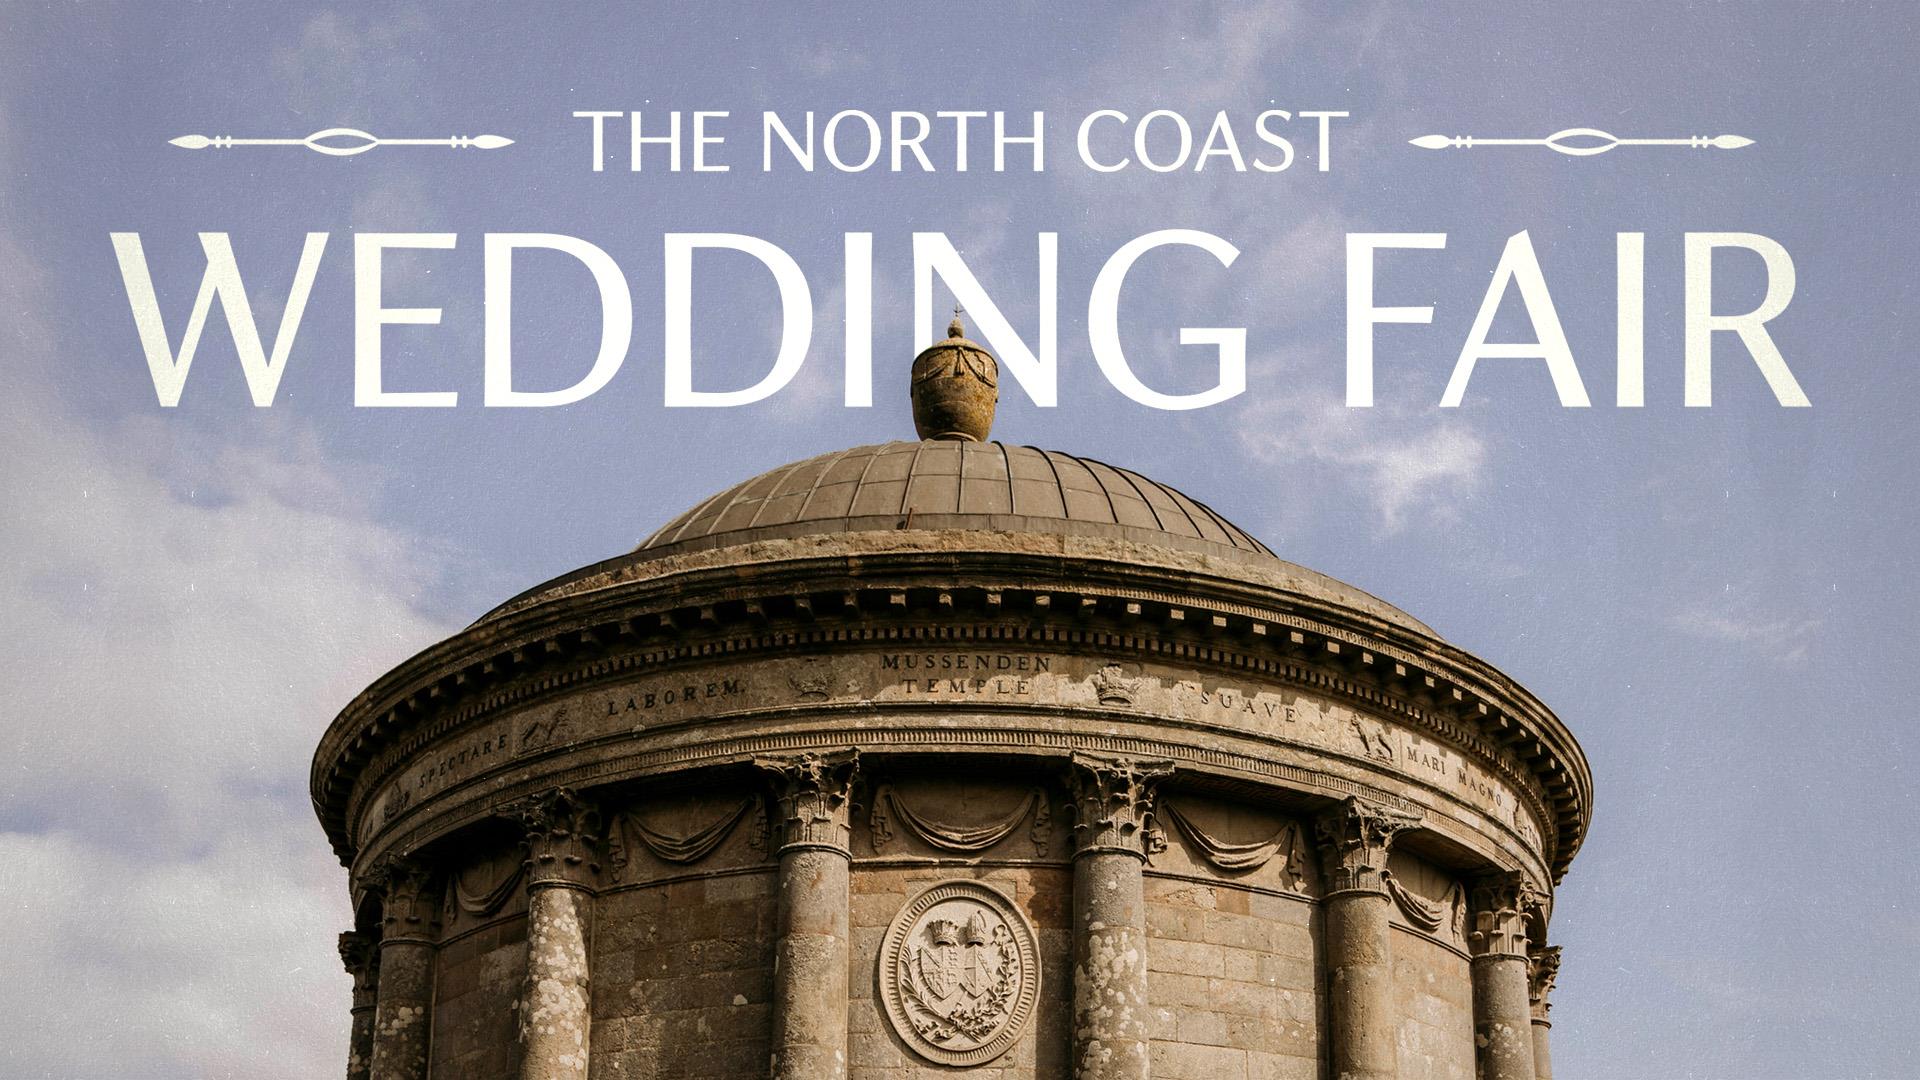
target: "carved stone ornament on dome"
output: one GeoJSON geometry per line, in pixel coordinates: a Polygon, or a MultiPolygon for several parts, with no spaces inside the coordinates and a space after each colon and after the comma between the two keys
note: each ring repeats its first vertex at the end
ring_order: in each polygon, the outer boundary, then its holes
{"type": "Polygon", "coordinates": [[[900,1039],[914,1054],[939,1065],[962,1067],[986,1064],[1006,1053],[1021,1036],[1031,1016],[1040,991],[1041,971],[1036,934],[1023,912],[1004,894],[981,882],[961,880],[934,884],[907,902],[890,925],[879,950],[878,987],[889,1022],[900,1039]]]}
{"type": "Polygon", "coordinates": [[[630,845],[636,843],[657,859],[676,865],[690,865],[704,859],[720,846],[742,821],[752,815],[757,806],[764,814],[764,802],[759,796],[748,796],[734,808],[724,811],[709,824],[685,836],[677,836],[652,829],[631,809],[616,814],[609,835],[609,858],[610,874],[616,882],[621,880],[630,861],[630,845]]]}
{"type": "Polygon", "coordinates": [[[1126,676],[1124,666],[1117,662],[1109,662],[1097,670],[1089,680],[1101,705],[1130,706],[1134,704],[1141,680],[1126,676]]]}
{"type": "MultiPolygon", "coordinates": [[[[875,790],[868,816],[869,842],[875,853],[883,850],[892,840],[891,824],[896,820],[922,842],[941,850],[965,853],[978,853],[991,848],[1012,834],[1022,822],[1034,816],[1036,830],[1041,828],[1040,818],[1049,816],[1045,792],[1037,787],[1029,790],[1025,799],[1007,815],[995,821],[973,826],[938,821],[913,811],[890,783],[875,790]]],[[[1037,847],[1045,848],[1043,838],[1035,840],[1037,847]]],[[[1050,824],[1045,831],[1050,835],[1050,824]]]]}
{"type": "Polygon", "coordinates": [[[998,364],[984,348],[967,339],[957,310],[945,340],[934,343],[916,357],[911,368],[912,412],[917,432],[922,440],[985,441],[990,431],[998,395],[998,364]]]}

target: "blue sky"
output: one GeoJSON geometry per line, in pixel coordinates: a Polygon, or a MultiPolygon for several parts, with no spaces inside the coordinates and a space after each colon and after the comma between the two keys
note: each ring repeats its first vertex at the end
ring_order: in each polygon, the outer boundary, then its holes
{"type": "MultiPolygon", "coordinates": [[[[11,960],[0,1009],[18,1021],[0,1056],[5,1075],[299,1077],[338,1070],[348,995],[331,940],[348,922],[344,882],[306,805],[306,759],[330,716],[370,678],[527,585],[630,547],[684,507],[744,476],[821,450],[909,435],[904,376],[912,353],[910,233],[945,231],[1020,330],[1034,327],[1035,233],[1060,234],[1060,407],[1005,395],[997,436],[1130,465],[1208,502],[1291,559],[1368,588],[1508,671],[1560,712],[1590,753],[1597,789],[1594,831],[1559,894],[1555,1056],[1567,1077],[1903,1077],[1919,1070],[1907,1031],[1920,981],[1912,730],[1891,680],[1915,655],[1916,389],[1906,318],[1914,293],[1913,9],[1895,4],[1352,5],[1284,2],[1060,15],[995,5],[836,7],[832,16],[717,7],[667,18],[615,6],[496,14],[432,7],[12,4],[0,9],[0,441],[6,496],[0,516],[0,860],[0,953],[11,960]],[[735,230],[776,242],[806,268],[817,312],[813,348],[796,383],[761,404],[717,411],[661,407],[661,233],[735,230]],[[620,262],[635,298],[634,346],[614,383],[579,405],[543,410],[481,409],[480,243],[484,232],[555,231],[590,239],[620,262]],[[1051,137],[1046,174],[759,174],[755,118],[765,109],[1045,109],[1051,137]],[[175,339],[200,278],[199,230],[229,231],[263,326],[274,326],[306,231],[333,234],[275,406],[255,409],[217,314],[178,409],[157,407],[107,234],[140,231],[175,339]],[[1782,410],[1737,345],[1717,343],[1713,408],[1681,407],[1681,244],[1687,230],[1763,232],[1793,253],[1799,288],[1771,330],[1814,407],[1782,410]],[[1264,108],[1345,110],[1330,172],[1091,175],[1072,159],[1072,124],[1093,108],[1250,120],[1264,108]],[[1131,403],[1101,380],[1086,343],[1086,294],[1105,257],[1132,237],[1159,228],[1206,228],[1242,250],[1231,270],[1195,253],[1144,264],[1131,280],[1121,329],[1142,378],[1169,391],[1205,386],[1204,352],[1175,345],[1180,326],[1247,327],[1249,391],[1206,411],[1162,413],[1131,403]],[[1596,407],[1561,410],[1541,364],[1485,363],[1460,410],[1435,407],[1507,236],[1529,231],[1596,407]],[[387,302],[444,307],[444,324],[387,331],[390,386],[461,391],[456,410],[352,409],[352,232],[454,231],[457,249],[392,256],[387,302]],[[581,109],[732,110],[731,174],[628,173],[591,171],[581,109]],[[1446,231],[1446,250],[1384,256],[1380,302],[1435,305],[1433,325],[1380,330],[1377,408],[1344,408],[1343,236],[1372,231],[1446,231]],[[838,404],[841,234],[875,233],[875,407],[838,404]],[[1613,408],[1613,234],[1647,234],[1647,407],[1613,408]],[[1744,134],[1741,151],[1418,151],[1405,140],[1426,133],[1535,136],[1586,125],[1625,135],[1744,134]],[[337,125],[397,136],[498,133],[518,141],[498,151],[177,150],[181,133],[299,136],[337,125]]],[[[703,388],[744,386],[770,365],[780,317],[770,281],[743,259],[716,256],[696,277],[696,359],[703,388]]],[[[589,282],[578,266],[532,257],[515,285],[515,355],[530,384],[559,386],[583,373],[599,335],[589,282]]],[[[1759,301],[1759,273],[1730,259],[1715,293],[1727,311],[1759,301]]],[[[1495,332],[1525,334],[1516,304],[1495,332]]]]}

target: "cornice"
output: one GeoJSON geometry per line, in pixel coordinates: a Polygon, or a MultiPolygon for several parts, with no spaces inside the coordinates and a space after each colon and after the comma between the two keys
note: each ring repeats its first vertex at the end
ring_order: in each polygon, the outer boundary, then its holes
{"type": "Polygon", "coordinates": [[[1057,649],[1132,656],[1249,673],[1352,700],[1401,720],[1483,762],[1525,795],[1553,834],[1544,838],[1555,877],[1563,873],[1591,817],[1591,781],[1580,747],[1556,717],[1516,683],[1474,656],[1409,627],[1283,589],[1188,570],[1044,553],[914,551],[796,558],[702,566],[571,594],[484,621],[400,664],[353,700],[330,726],[316,753],[311,780],[315,807],[344,861],[353,853],[344,827],[355,811],[354,789],[367,790],[418,748],[477,718],[582,685],[726,657],[807,652],[825,646],[930,641],[1029,643],[1057,649]]]}

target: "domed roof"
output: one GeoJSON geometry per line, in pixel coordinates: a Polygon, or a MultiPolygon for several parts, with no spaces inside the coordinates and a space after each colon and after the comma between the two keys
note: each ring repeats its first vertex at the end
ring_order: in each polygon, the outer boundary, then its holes
{"type": "Polygon", "coordinates": [[[1110,537],[1196,551],[1273,557],[1266,546],[1200,502],[1137,473],[1069,454],[995,442],[933,440],[874,444],[821,455],[771,470],[716,494],[668,523],[635,550],[642,557],[818,533],[901,529],[962,529],[1110,537]]]}

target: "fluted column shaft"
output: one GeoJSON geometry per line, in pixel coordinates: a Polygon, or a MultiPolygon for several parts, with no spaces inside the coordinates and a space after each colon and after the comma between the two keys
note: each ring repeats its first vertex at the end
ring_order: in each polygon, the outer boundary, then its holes
{"type": "Polygon", "coordinates": [[[1471,962],[1478,1080],[1536,1080],[1532,1016],[1529,1000],[1529,980],[1525,910],[1534,897],[1532,887],[1523,873],[1509,872],[1482,879],[1473,890],[1474,928],[1468,939],[1473,953],[1471,962]]]}
{"type": "Polygon", "coordinates": [[[1351,798],[1316,819],[1325,888],[1321,899],[1328,982],[1329,1048],[1333,1080],[1394,1080],[1397,1075],[1397,1017],[1392,991],[1389,916],[1392,904],[1383,875],[1391,842],[1397,832],[1418,822],[1417,816],[1351,798]]]}
{"type": "Polygon", "coordinates": [[[350,931],[340,934],[338,948],[344,967],[352,978],[352,998],[349,1052],[347,1066],[347,1080],[367,1080],[371,1067],[377,988],[379,945],[370,935],[350,931]]]}
{"type": "Polygon", "coordinates": [[[850,945],[850,795],[857,768],[857,753],[756,759],[773,781],[782,826],[775,953],[772,1070],[773,1080],[842,1080],[848,1075],[848,1020],[850,945]]]}
{"type": "Polygon", "coordinates": [[[1072,1059],[1074,1080],[1147,1080],[1151,1072],[1148,1020],[1148,945],[1143,870],[1151,846],[1153,789],[1172,769],[1170,764],[1075,755],[1068,776],[1073,799],[1075,848],[1073,886],[1074,933],[1072,1059]]]}
{"type": "Polygon", "coordinates": [[[376,883],[383,891],[383,921],[368,1080],[423,1080],[427,1076],[429,1055],[439,897],[427,866],[410,859],[393,858],[375,871],[376,883]]]}
{"type": "Polygon", "coordinates": [[[591,1042],[589,931],[601,820],[597,808],[569,789],[554,789],[517,806],[514,812],[526,829],[528,912],[527,971],[518,1009],[521,1048],[521,1080],[586,1080],[591,1042]]]}

